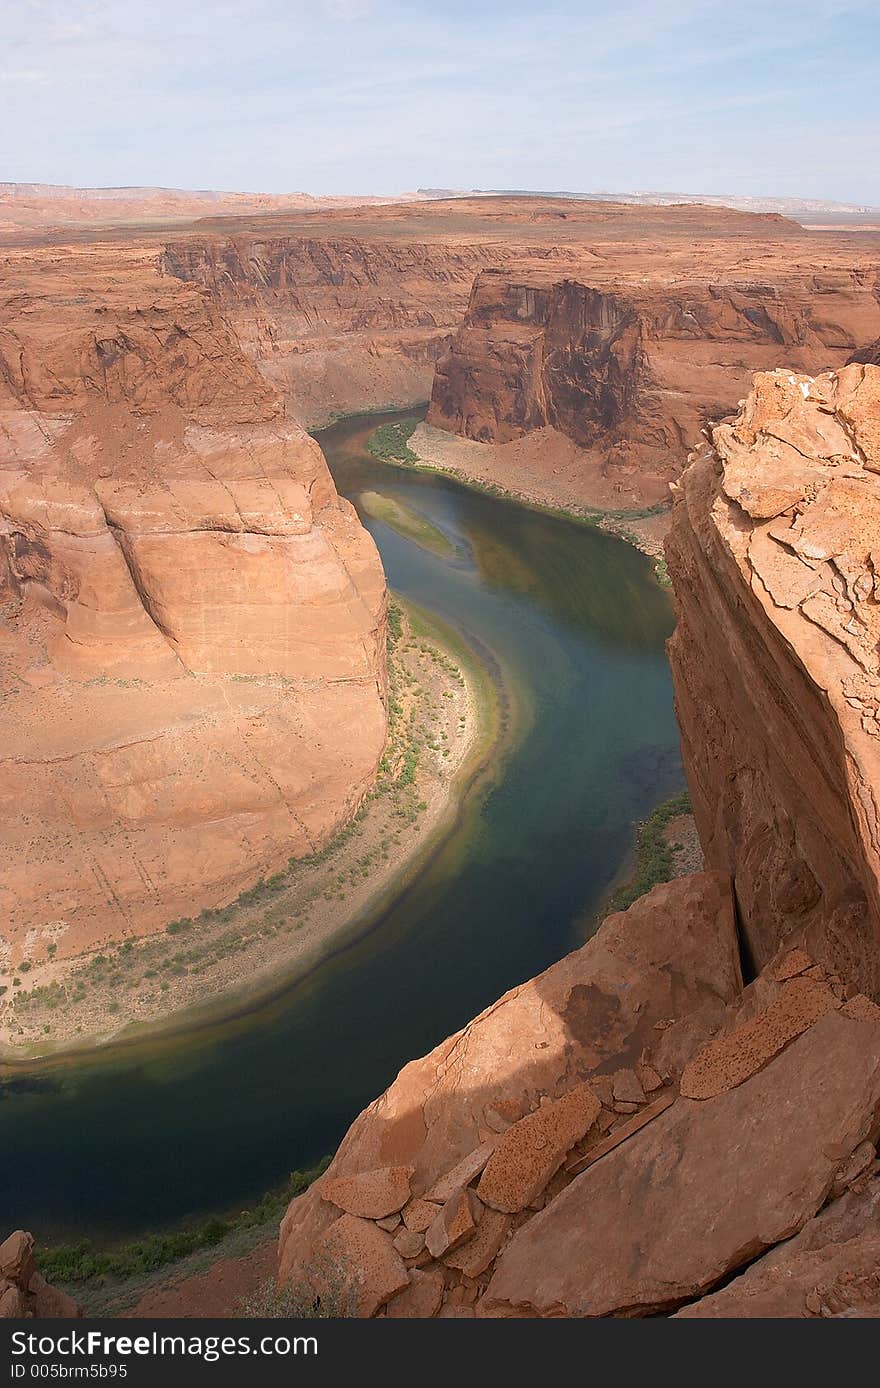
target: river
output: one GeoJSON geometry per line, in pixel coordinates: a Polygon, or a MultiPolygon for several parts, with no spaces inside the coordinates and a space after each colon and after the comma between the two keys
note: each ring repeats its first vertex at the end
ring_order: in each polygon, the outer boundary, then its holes
{"type": "Polygon", "coordinates": [[[342,421],[319,435],[339,489],[354,501],[369,490],[424,516],[451,541],[452,554],[435,553],[367,515],[393,590],[441,617],[498,666],[511,709],[509,736],[490,780],[470,794],[439,854],[384,910],[369,932],[280,996],[208,1028],[39,1068],[0,1087],[0,1229],[30,1227],[41,1241],[87,1235],[104,1242],[172,1224],[186,1217],[245,1206],[288,1174],[332,1150],[359,1109],[385,1087],[405,1061],[429,1049],[511,986],[537,973],[586,938],[602,898],[632,849],[632,822],[683,785],[665,642],[674,622],[668,595],[656,583],[649,560],[622,541],[590,527],[467,488],[446,477],[379,463],[364,448],[371,430],[394,415],[342,421]]]}

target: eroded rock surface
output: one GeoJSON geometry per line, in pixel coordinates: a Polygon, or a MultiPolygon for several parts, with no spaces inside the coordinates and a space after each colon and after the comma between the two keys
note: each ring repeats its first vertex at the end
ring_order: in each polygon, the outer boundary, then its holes
{"type": "Polygon", "coordinates": [[[675,1313],[680,1318],[747,1318],[880,1317],[880,1186],[876,1160],[857,1187],[821,1210],[796,1236],[770,1251],[724,1288],[675,1313]]]}
{"type": "Polygon", "coordinates": [[[318,446],[285,416],[283,401],[245,356],[232,330],[204,292],[161,275],[155,254],[116,247],[71,257],[22,252],[6,257],[0,283],[0,671],[5,733],[0,766],[0,831],[7,868],[0,893],[0,972],[7,987],[17,964],[34,965],[160,928],[173,918],[227,901],[246,885],[316,847],[353,812],[372,780],[385,738],[385,585],[378,554],[349,504],[338,497],[318,446]]]}
{"type": "Polygon", "coordinates": [[[427,1250],[406,1263],[443,1272],[445,1307],[462,1286],[475,1301],[507,1236],[571,1178],[558,1169],[569,1153],[580,1155],[582,1141],[628,1119],[613,1109],[613,1075],[641,1063],[669,1084],[695,1044],[703,1044],[717,1030],[741,987],[732,904],[727,881],[720,875],[702,874],[659,887],[625,913],[609,917],[593,940],[534,980],[514,990],[428,1056],[405,1067],[389,1090],[357,1119],[328,1170],[306,1194],[291,1204],[281,1229],[280,1281],[299,1283],[340,1216],[325,1197],[342,1180],[357,1179],[390,1164],[412,1167],[413,1202],[403,1207],[403,1223],[427,1234],[427,1250]],[[609,1083],[609,1102],[606,1108],[596,1094],[603,1076],[609,1083]]]}
{"type": "Polygon", "coordinates": [[[873,1129],[880,1100],[880,1025],[853,1021],[836,1012],[819,1020],[766,1067],[737,1087],[703,1102],[680,1097],[672,1108],[582,1174],[513,1238],[502,1254],[481,1305],[483,1315],[526,1314],[579,1316],[644,1315],[694,1297],[768,1246],[798,1230],[816,1212],[829,1192],[838,1166],[873,1129]]]}
{"type": "MultiPolygon", "coordinates": [[[[809,371],[848,360],[841,342],[862,333],[872,310],[856,280],[830,278],[826,294],[817,295],[815,279],[788,275],[784,282],[746,281],[728,268],[707,282],[699,275],[699,254],[673,284],[662,275],[608,274],[617,255],[613,250],[565,275],[550,267],[485,270],[476,280],[465,320],[437,365],[427,424],[480,442],[504,445],[534,433],[537,442],[533,461],[536,477],[541,475],[541,454],[553,459],[554,471],[571,468],[560,436],[580,449],[578,468],[584,501],[613,506],[614,496],[655,504],[665,499],[668,483],[682,471],[688,448],[708,421],[732,410],[756,369],[780,363],[809,371]]],[[[497,466],[502,469],[511,450],[497,450],[497,466]]]]}
{"type": "Polygon", "coordinates": [[[712,445],[697,455],[680,483],[668,552],[680,620],[670,645],[679,721],[694,809],[708,864],[733,875],[748,948],[760,968],[782,944],[805,944],[810,954],[876,998],[880,989],[880,829],[876,796],[880,779],[880,604],[876,590],[880,512],[880,368],[854,364],[815,378],[782,371],[760,375],[736,419],[712,430],[712,445]]]}

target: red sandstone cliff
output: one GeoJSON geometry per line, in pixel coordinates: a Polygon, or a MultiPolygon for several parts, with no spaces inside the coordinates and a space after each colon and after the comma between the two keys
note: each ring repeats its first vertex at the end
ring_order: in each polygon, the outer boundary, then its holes
{"type": "Polygon", "coordinates": [[[874,996],[880,995],[880,830],[876,800],[880,783],[878,544],[880,532],[880,369],[856,365],[812,379],[785,371],[756,377],[753,391],[733,423],[715,427],[712,446],[697,456],[681,481],[668,549],[679,620],[670,648],[686,765],[700,834],[709,864],[733,875],[742,929],[758,967],[786,940],[797,940],[874,996]]]}
{"type": "MultiPolygon", "coordinates": [[[[667,483],[681,472],[689,444],[708,420],[727,414],[747,387],[752,371],[782,362],[802,371],[844,362],[878,312],[874,296],[878,276],[866,280],[860,275],[793,275],[762,281],[727,273],[720,281],[609,278],[606,266],[594,266],[590,279],[560,278],[550,270],[483,272],[475,283],[465,320],[437,365],[427,423],[484,443],[504,443],[550,427],[584,449],[582,502],[600,500],[589,472],[597,466],[607,482],[631,489],[634,499],[653,503],[664,498],[667,483]]],[[[535,469],[542,468],[537,446],[535,469]]]]}
{"type": "Polygon", "coordinates": [[[5,719],[0,785],[4,860],[0,972],[9,975],[23,958],[40,963],[52,945],[60,958],[111,940],[154,930],[197,906],[221,902],[292,855],[309,852],[353,811],[373,777],[385,736],[384,682],[385,586],[378,554],[349,504],[338,497],[318,446],[286,417],[283,402],[243,353],[232,329],[205,292],[162,275],[150,252],[90,247],[87,255],[16,252],[6,258],[0,292],[0,672],[5,719]]]}
{"type": "Polygon", "coordinates": [[[352,1126],[328,1170],[286,1213],[279,1245],[281,1284],[364,1317],[678,1316],[880,1316],[876,1212],[880,1205],[880,1023],[877,934],[878,649],[880,626],[875,547],[880,515],[880,370],[856,365],[813,379],[788,372],[762,374],[735,422],[719,426],[681,481],[669,550],[680,620],[671,649],[687,764],[700,831],[712,871],[668,882],[604,923],[588,944],[503,998],[423,1059],[412,1062],[352,1126]]]}
{"type": "Polygon", "coordinates": [[[683,463],[692,428],[734,406],[754,370],[786,363],[811,370],[840,362],[879,332],[877,238],[819,237],[783,219],[695,207],[647,208],[534,199],[475,198],[207,223],[165,242],[161,261],[167,273],[209,288],[262,372],[283,391],[295,415],[313,423],[337,411],[406,404],[431,393],[434,362],[451,348],[435,382],[431,422],[474,438],[507,439],[550,423],[623,473],[627,464],[646,474],[654,493],[683,463]]]}

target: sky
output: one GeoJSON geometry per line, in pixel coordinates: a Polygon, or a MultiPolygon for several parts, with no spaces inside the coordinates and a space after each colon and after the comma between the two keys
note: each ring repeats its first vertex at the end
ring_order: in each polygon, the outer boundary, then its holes
{"type": "Polygon", "coordinates": [[[595,191],[650,190],[823,198],[880,205],[880,9],[878,0],[569,0],[434,0],[0,0],[0,180],[99,186],[137,185],[324,194],[406,192],[421,187],[595,191]]]}

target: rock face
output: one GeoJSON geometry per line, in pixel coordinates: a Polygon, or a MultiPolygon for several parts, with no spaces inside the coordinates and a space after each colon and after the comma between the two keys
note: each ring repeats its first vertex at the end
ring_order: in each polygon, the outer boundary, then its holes
{"type": "Polygon", "coordinates": [[[484,271],[476,280],[465,320],[436,368],[428,424],[485,443],[503,444],[537,431],[554,430],[582,448],[584,488],[617,487],[654,504],[665,496],[667,482],[679,474],[689,446],[707,420],[730,412],[755,368],[780,362],[806,370],[847,361],[846,344],[872,310],[858,281],[831,281],[819,295],[815,279],[789,280],[784,284],[724,279],[706,284],[691,276],[672,285],[658,280],[608,282],[607,268],[593,265],[591,278],[563,278],[545,268],[513,274],[504,269],[484,271]]]}
{"type": "Polygon", "coordinates": [[[852,365],[812,379],[785,371],[760,375],[735,421],[712,430],[712,445],[696,456],[677,493],[668,552],[679,622],[669,646],[688,778],[707,863],[734,876],[739,914],[753,967],[762,967],[783,941],[800,945],[874,998],[880,995],[880,831],[876,796],[880,780],[880,605],[877,587],[877,539],[880,520],[880,369],[852,365]]]}
{"type": "Polygon", "coordinates": [[[0,1245],[0,1318],[76,1318],[82,1316],[82,1308],[67,1294],[47,1284],[42,1276],[37,1272],[34,1253],[34,1240],[31,1234],[18,1230],[9,1235],[0,1245]]]}
{"type": "Polygon", "coordinates": [[[322,1287],[327,1251],[341,1253],[335,1280],[358,1291],[360,1314],[441,1315],[586,1317],[651,1315],[691,1303],[685,1315],[766,1314],[860,1314],[880,1311],[874,1218],[880,1191],[875,1145],[880,1127],[880,1009],[799,950],[781,953],[742,991],[735,956],[735,928],[721,880],[711,875],[677,879],[605,923],[590,943],[499,1003],[437,1052],[407,1068],[383,1098],[359,1117],[326,1176],[290,1206],[280,1234],[280,1281],[322,1287]],[[428,1227],[425,1243],[404,1225],[396,1236],[331,1207],[341,1188],[371,1189],[388,1177],[369,1163],[402,1150],[411,1158],[414,1191],[413,1221],[428,1227]],[[668,954],[680,931],[690,972],[677,973],[668,954]],[[637,1045],[641,1074],[658,1079],[649,1099],[628,1061],[637,1045]],[[723,1291],[695,1301],[749,1262],[752,1267],[723,1291]],[[506,1114],[504,1130],[494,1135],[478,1120],[506,1114]],[[715,1077],[696,1098],[687,1073],[715,1077]],[[567,1034],[556,1039],[546,1020],[552,1012],[565,1021],[567,1034]],[[501,1063],[497,1040],[506,1033],[509,1043],[501,1063]]]}
{"type": "Polygon", "coordinates": [[[880,336],[876,340],[867,346],[855,352],[849,359],[851,363],[855,363],[870,364],[880,366],[880,336]]]}
{"type": "Polygon", "coordinates": [[[4,858],[0,974],[43,959],[51,943],[60,959],[111,940],[156,929],[201,905],[216,905],[292,856],[310,852],[353,812],[374,775],[385,737],[385,584],[377,552],[348,503],[339,500],[318,446],[285,417],[283,402],[243,353],[228,324],[203,292],[161,276],[155,255],[135,254],[121,267],[119,249],[92,250],[78,262],[25,252],[7,258],[0,293],[0,675],[6,718],[0,790],[4,858]]]}
{"type": "Polygon", "coordinates": [[[817,1210],[829,1192],[838,1165],[873,1129],[880,1100],[880,1024],[854,1021],[837,1013],[821,1020],[789,1046],[774,1063],[718,1097],[703,1103],[681,1097],[665,1114],[578,1177],[509,1242],[480,1305],[485,1315],[513,1314],[591,1316],[648,1314],[695,1296],[767,1247],[801,1227],[817,1210]]]}
{"type": "Polygon", "coordinates": [[[750,1268],[720,1291],[707,1296],[677,1312],[677,1318],[744,1318],[877,1317],[880,1313],[880,1182],[875,1159],[863,1181],[820,1211],[794,1238],[787,1240],[752,1264],[750,1268]]]}
{"type": "Polygon", "coordinates": [[[614,1075],[649,1059],[662,1077],[675,1075],[692,1047],[706,1042],[724,1019],[726,1004],[739,996],[741,985],[732,904],[726,878],[706,873],[657,888],[622,915],[611,916],[591,942],[501,1000],[430,1055],[407,1066],[389,1090],[357,1119],[327,1172],[289,1208],[282,1227],[279,1264],[281,1282],[300,1282],[341,1215],[331,1202],[341,1180],[372,1184],[381,1168],[400,1164],[412,1168],[413,1207],[404,1206],[403,1219],[427,1230],[427,1253],[408,1264],[443,1272],[446,1304],[478,1276],[484,1279],[506,1236],[544,1202],[546,1190],[567,1177],[556,1169],[583,1137],[627,1120],[613,1110],[614,1075]]]}
{"type": "Polygon", "coordinates": [[[475,274],[513,252],[497,245],[429,243],[411,236],[398,240],[392,223],[390,236],[364,238],[359,221],[347,228],[328,224],[324,235],[283,235],[275,227],[263,235],[244,228],[227,237],[169,242],[161,263],[167,274],[205,287],[236,324],[241,339],[266,375],[286,396],[296,417],[312,422],[325,421],[332,413],[425,399],[430,391],[435,361],[465,309],[475,274]]]}
{"type": "MultiPolygon", "coordinates": [[[[622,498],[665,499],[667,479],[677,476],[701,424],[732,409],[754,371],[784,364],[811,371],[842,363],[880,333],[876,249],[862,237],[808,235],[787,219],[692,207],[636,207],[560,200],[473,198],[209,223],[165,242],[161,263],[167,274],[208,288],[265,377],[283,391],[296,417],[315,423],[335,412],[411,402],[432,395],[430,423],[473,440],[534,440],[520,471],[536,480],[569,468],[571,501],[613,505],[622,498]]],[[[517,461],[499,450],[494,480],[504,483],[517,461]]]]}

